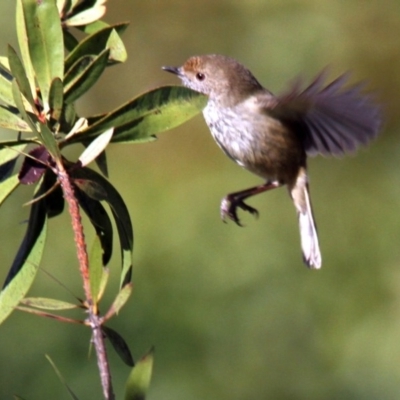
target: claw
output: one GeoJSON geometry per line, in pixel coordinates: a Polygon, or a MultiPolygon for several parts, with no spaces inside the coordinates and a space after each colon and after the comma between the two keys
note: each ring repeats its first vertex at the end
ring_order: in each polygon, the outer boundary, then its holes
{"type": "Polygon", "coordinates": [[[260,216],[259,215],[258,211],[254,208],[246,204],[243,200],[228,196],[222,199],[220,210],[221,214],[222,221],[226,222],[226,218],[228,218],[235,222],[239,226],[243,226],[240,221],[237,215],[237,208],[241,208],[241,209],[250,213],[256,217],[260,216]]]}

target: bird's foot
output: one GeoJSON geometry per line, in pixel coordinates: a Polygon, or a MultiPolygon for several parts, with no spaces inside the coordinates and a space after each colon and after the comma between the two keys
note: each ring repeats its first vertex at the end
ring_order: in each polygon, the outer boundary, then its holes
{"type": "Polygon", "coordinates": [[[226,222],[226,218],[228,218],[235,222],[239,226],[243,226],[240,221],[237,215],[237,208],[241,208],[243,210],[248,212],[256,217],[259,217],[259,212],[254,208],[246,204],[242,199],[233,197],[229,195],[222,199],[220,209],[221,217],[224,222],[226,222]]]}

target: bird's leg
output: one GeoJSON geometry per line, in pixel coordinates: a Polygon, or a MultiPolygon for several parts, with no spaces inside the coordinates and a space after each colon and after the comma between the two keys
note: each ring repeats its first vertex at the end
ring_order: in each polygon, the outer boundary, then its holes
{"type": "Polygon", "coordinates": [[[224,223],[227,217],[235,222],[237,225],[242,226],[239,219],[237,215],[237,208],[241,208],[241,209],[250,213],[258,218],[258,211],[254,208],[246,204],[244,200],[250,197],[281,186],[281,184],[277,181],[268,181],[261,185],[250,188],[245,190],[232,193],[223,198],[220,209],[222,221],[223,219],[224,223]]]}

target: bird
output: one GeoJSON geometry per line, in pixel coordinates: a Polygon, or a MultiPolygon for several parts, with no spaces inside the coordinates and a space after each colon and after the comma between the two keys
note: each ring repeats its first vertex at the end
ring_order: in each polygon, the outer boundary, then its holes
{"type": "Polygon", "coordinates": [[[223,221],[229,219],[241,226],[237,211],[241,209],[258,217],[258,211],[244,201],[251,196],[286,185],[297,212],[299,223],[303,261],[310,269],[321,269],[322,260],[316,225],[311,202],[307,169],[307,157],[319,154],[339,156],[354,151],[361,145],[366,145],[379,134],[382,121],[381,109],[372,93],[364,93],[365,82],[349,85],[349,73],[343,74],[326,84],[327,70],[323,70],[305,89],[298,78],[282,95],[275,95],[263,86],[246,67],[233,58],[217,54],[191,56],[179,67],[165,66],[161,69],[176,75],[185,86],[209,97],[203,112],[204,119],[215,141],[225,154],[240,166],[262,178],[265,183],[229,194],[222,199],[220,210],[223,221]]]}

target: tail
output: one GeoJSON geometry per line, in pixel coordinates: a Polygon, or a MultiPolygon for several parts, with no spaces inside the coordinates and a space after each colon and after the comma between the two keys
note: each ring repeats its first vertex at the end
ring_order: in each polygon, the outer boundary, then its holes
{"type": "Polygon", "coordinates": [[[298,214],[301,239],[301,244],[304,262],[309,268],[316,269],[320,269],[322,261],[321,256],[316,226],[314,220],[308,186],[306,170],[303,167],[299,172],[294,187],[290,190],[298,214]]]}

